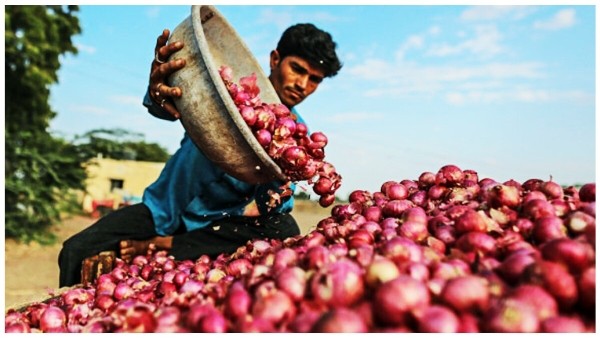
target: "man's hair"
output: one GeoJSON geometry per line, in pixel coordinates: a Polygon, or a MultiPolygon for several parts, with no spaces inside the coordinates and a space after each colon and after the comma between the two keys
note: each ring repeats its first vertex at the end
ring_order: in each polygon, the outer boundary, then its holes
{"type": "Polygon", "coordinates": [[[277,45],[277,50],[282,60],[288,56],[295,56],[303,58],[313,65],[321,68],[324,72],[325,77],[334,77],[342,67],[342,65],[335,51],[336,45],[330,34],[309,23],[300,23],[287,28],[283,33],[277,45]]]}

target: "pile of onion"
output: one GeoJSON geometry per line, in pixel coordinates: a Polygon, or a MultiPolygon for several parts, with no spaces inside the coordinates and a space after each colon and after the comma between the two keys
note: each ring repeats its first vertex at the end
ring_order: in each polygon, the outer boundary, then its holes
{"type": "Polygon", "coordinates": [[[250,128],[259,143],[268,154],[279,166],[290,181],[305,181],[309,184],[313,184],[313,191],[320,196],[319,201],[320,205],[324,207],[330,206],[335,200],[335,193],[341,184],[341,177],[336,171],[333,165],[325,161],[325,147],[328,141],[327,136],[321,132],[310,132],[305,124],[298,121],[296,116],[284,105],[280,103],[268,103],[262,102],[259,95],[260,91],[255,73],[240,78],[238,85],[233,81],[231,68],[227,66],[222,66],[219,71],[221,77],[242,118],[250,128]]]}
{"type": "Polygon", "coordinates": [[[254,239],[231,254],[210,258],[204,255],[195,260],[176,261],[164,251],[135,257],[130,265],[119,260],[111,273],[100,276],[93,284],[74,287],[45,301],[7,312],[5,318],[6,332],[413,332],[595,332],[595,182],[578,187],[562,187],[551,180],[532,179],[522,182],[478,178],[477,172],[447,164],[436,172],[424,172],[415,180],[385,181],[378,191],[357,190],[352,192],[347,203],[339,204],[307,234],[281,240],[254,239]]]}

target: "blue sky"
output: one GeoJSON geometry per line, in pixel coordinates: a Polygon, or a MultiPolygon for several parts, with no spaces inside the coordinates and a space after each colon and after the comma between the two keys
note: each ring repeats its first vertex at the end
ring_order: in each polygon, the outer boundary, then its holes
{"type": "MultiPolygon", "coordinates": [[[[297,22],[310,22],[332,33],[344,66],[337,77],[325,80],[317,92],[296,108],[314,131],[323,131],[330,139],[325,158],[335,165],[344,180],[339,193],[343,196],[356,189],[375,191],[387,180],[417,179],[423,171],[435,172],[443,165],[454,164],[500,181],[512,179],[522,182],[530,178],[551,179],[565,185],[595,181],[596,146],[595,91],[596,7],[583,5],[515,6],[368,6],[348,5],[326,6],[216,5],[217,9],[227,18],[266,70],[269,53],[286,27],[297,22]]],[[[80,54],[64,57],[59,75],[61,82],[52,88],[51,103],[58,115],[51,123],[51,129],[67,138],[100,128],[121,128],[144,133],[146,140],[159,143],[174,153],[184,131],[180,124],[156,119],[146,113],[141,101],[145,92],[156,38],[163,28],[173,29],[190,14],[190,6],[134,6],[80,5],[79,17],[83,32],[74,38],[80,54]]]]}

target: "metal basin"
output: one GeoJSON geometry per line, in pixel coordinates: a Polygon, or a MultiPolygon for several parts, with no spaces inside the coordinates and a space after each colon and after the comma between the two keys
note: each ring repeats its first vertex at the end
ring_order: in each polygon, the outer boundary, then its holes
{"type": "Polygon", "coordinates": [[[169,85],[181,87],[183,94],[181,98],[174,101],[181,114],[181,123],[193,141],[209,159],[230,175],[240,180],[253,184],[269,182],[276,179],[287,180],[278,166],[260,145],[239,113],[217,70],[224,64],[232,68],[234,81],[238,81],[240,77],[256,73],[261,100],[268,103],[280,103],[279,99],[270,82],[261,67],[242,40],[226,20],[213,6],[203,5],[193,5],[191,9],[191,15],[179,24],[172,32],[169,42],[182,41],[185,47],[170,57],[186,59],[186,66],[172,75],[169,80],[169,85]]]}

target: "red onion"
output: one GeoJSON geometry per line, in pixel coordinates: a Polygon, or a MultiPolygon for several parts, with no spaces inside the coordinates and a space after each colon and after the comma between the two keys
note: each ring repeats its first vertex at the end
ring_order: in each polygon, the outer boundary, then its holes
{"type": "Polygon", "coordinates": [[[427,188],[434,184],[435,184],[435,182],[436,174],[435,174],[431,172],[425,172],[421,173],[418,179],[418,183],[421,188],[427,188]]]}
{"type": "Polygon", "coordinates": [[[417,315],[417,320],[418,332],[425,333],[457,333],[460,327],[460,321],[456,314],[449,308],[439,305],[431,305],[417,315]]]}
{"type": "Polygon", "coordinates": [[[542,320],[556,316],[559,313],[557,301],[542,287],[538,285],[528,284],[521,284],[512,290],[508,296],[509,297],[530,305],[536,312],[537,317],[542,320]]]}
{"type": "Polygon", "coordinates": [[[409,193],[408,194],[408,189],[403,185],[399,183],[395,182],[391,182],[391,183],[386,185],[385,187],[385,191],[383,191],[390,200],[403,200],[407,198],[409,193]]]}
{"type": "Polygon", "coordinates": [[[595,312],[596,298],[596,286],[595,282],[596,270],[594,266],[588,268],[582,272],[577,280],[577,284],[579,297],[579,302],[583,308],[589,311],[595,312]]]}
{"type": "Polygon", "coordinates": [[[488,332],[505,333],[531,333],[539,331],[540,322],[535,313],[534,309],[530,306],[522,302],[512,299],[506,299],[497,304],[486,314],[486,318],[483,322],[485,327],[488,332]]]}
{"type": "Polygon", "coordinates": [[[550,318],[548,318],[542,321],[540,331],[546,333],[586,333],[586,328],[584,322],[580,318],[576,317],[572,317],[560,315],[550,318]]]}
{"type": "Polygon", "coordinates": [[[254,317],[264,319],[273,323],[276,325],[285,322],[289,322],[296,316],[296,309],[291,298],[284,292],[276,289],[272,292],[260,297],[253,302],[251,312],[254,317]]]}
{"type": "Polygon", "coordinates": [[[249,313],[250,308],[252,301],[251,297],[247,290],[244,287],[243,282],[237,281],[232,284],[225,299],[224,308],[224,313],[230,318],[236,319],[244,316],[249,313]]]}
{"type": "Polygon", "coordinates": [[[460,234],[468,232],[486,232],[487,228],[487,224],[484,217],[478,212],[471,209],[467,209],[461,216],[456,219],[455,225],[456,233],[460,234]]]}
{"type": "Polygon", "coordinates": [[[594,202],[596,194],[595,189],[595,183],[587,183],[582,186],[579,190],[579,199],[583,202],[594,202]]]}
{"type": "Polygon", "coordinates": [[[464,173],[460,168],[455,165],[446,165],[442,166],[438,172],[437,172],[435,180],[436,184],[440,185],[449,186],[456,186],[462,183],[464,177],[464,173]]]}
{"type": "Polygon", "coordinates": [[[566,233],[567,231],[561,218],[554,216],[544,216],[536,219],[534,223],[534,227],[532,233],[533,239],[538,243],[544,243],[549,241],[555,239],[566,237],[566,233]]]}
{"type": "Polygon", "coordinates": [[[443,303],[448,305],[457,311],[461,312],[468,311],[476,311],[485,312],[489,305],[490,298],[489,291],[486,280],[480,277],[473,275],[468,275],[464,276],[461,276],[448,280],[444,287],[440,296],[443,303]]]}
{"type": "Polygon", "coordinates": [[[64,332],[66,329],[66,315],[62,309],[56,306],[48,306],[42,313],[40,319],[40,329],[44,332],[64,332]]]}
{"type": "Polygon", "coordinates": [[[355,263],[348,259],[341,259],[337,261],[326,265],[314,274],[310,282],[310,289],[315,299],[331,306],[349,306],[357,302],[364,295],[364,286],[363,273],[360,267],[355,263]]]}
{"type": "Polygon", "coordinates": [[[523,204],[522,214],[529,218],[535,220],[544,217],[556,217],[555,210],[553,206],[549,201],[540,199],[535,199],[527,202],[523,204]]]}
{"type": "Polygon", "coordinates": [[[488,197],[488,202],[490,206],[496,208],[504,206],[511,208],[515,208],[521,204],[520,192],[518,188],[514,186],[500,184],[491,188],[488,197]]]}
{"type": "Polygon", "coordinates": [[[545,242],[540,248],[543,258],[547,260],[563,264],[566,267],[575,275],[580,273],[589,266],[594,258],[593,254],[590,257],[588,248],[586,244],[567,238],[558,238],[545,242]]]}
{"type": "Polygon", "coordinates": [[[293,301],[299,301],[304,298],[307,283],[307,279],[306,272],[298,266],[284,268],[281,272],[280,271],[277,275],[275,279],[277,287],[281,290],[287,293],[293,301]]]}
{"type": "Polygon", "coordinates": [[[565,267],[558,263],[540,260],[526,267],[521,278],[522,282],[540,285],[556,299],[561,309],[569,309],[574,305],[578,298],[578,292],[577,283],[575,279],[568,271],[565,267]]]}
{"type": "Polygon", "coordinates": [[[376,256],[371,263],[366,268],[365,281],[368,287],[376,287],[381,284],[396,278],[400,275],[400,271],[395,263],[390,259],[386,257],[382,256],[376,256]]]}
{"type": "Polygon", "coordinates": [[[368,327],[360,315],[351,309],[345,308],[335,308],[323,313],[313,326],[311,332],[316,333],[364,333],[368,332],[368,327]]]}
{"type": "Polygon", "coordinates": [[[430,295],[428,289],[425,284],[410,277],[405,275],[400,275],[394,279],[387,281],[375,290],[373,301],[373,314],[378,321],[386,325],[401,325],[407,322],[410,311],[421,309],[429,305],[430,301],[430,295]]]}

